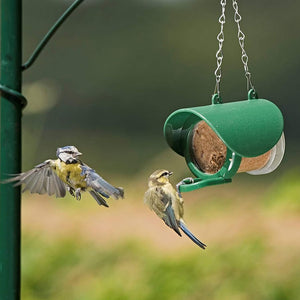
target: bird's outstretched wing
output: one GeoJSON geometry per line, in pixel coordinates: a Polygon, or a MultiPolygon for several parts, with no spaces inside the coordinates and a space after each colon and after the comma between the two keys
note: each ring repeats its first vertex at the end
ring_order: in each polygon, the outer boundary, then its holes
{"type": "Polygon", "coordinates": [[[86,165],[84,163],[81,167],[82,171],[81,175],[85,175],[85,180],[88,186],[88,187],[92,188],[92,192],[91,190],[90,193],[94,198],[97,202],[98,204],[103,205],[108,207],[107,203],[106,202],[103,197],[108,198],[112,196],[116,199],[120,198],[119,197],[123,198],[124,197],[124,193],[123,188],[113,186],[106,181],[92,169],[86,165]]]}
{"type": "Polygon", "coordinates": [[[53,160],[46,160],[46,161],[36,166],[32,169],[26,172],[21,173],[16,176],[6,180],[2,183],[16,182],[14,186],[18,186],[24,184],[25,186],[22,192],[28,190],[32,193],[45,194],[51,195],[55,194],[57,198],[58,197],[64,197],[66,194],[66,189],[65,185],[59,178],[53,169],[53,160]]]}

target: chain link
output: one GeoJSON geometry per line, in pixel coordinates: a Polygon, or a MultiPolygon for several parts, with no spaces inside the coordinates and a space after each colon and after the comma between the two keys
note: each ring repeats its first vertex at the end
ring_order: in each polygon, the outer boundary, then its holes
{"type": "MultiPolygon", "coordinates": [[[[214,94],[218,94],[220,100],[220,83],[222,75],[221,68],[223,60],[223,52],[224,34],[225,14],[226,0],[222,0],[220,1],[222,9],[221,15],[219,18],[219,22],[221,26],[219,34],[217,35],[217,39],[219,43],[219,47],[216,53],[217,67],[214,73],[216,78],[216,83],[215,87],[214,94]]],[[[247,54],[245,50],[245,34],[241,31],[240,22],[243,19],[239,13],[237,0],[232,0],[232,4],[234,11],[234,21],[236,22],[238,30],[238,39],[240,47],[242,51],[241,61],[242,61],[244,69],[247,82],[247,90],[249,91],[250,87],[255,92],[254,86],[251,80],[251,74],[249,70],[248,63],[249,59],[247,54]]]]}
{"type": "Polygon", "coordinates": [[[221,28],[219,34],[217,35],[217,39],[219,43],[219,47],[217,52],[216,53],[217,63],[217,67],[215,71],[216,83],[214,93],[215,94],[217,93],[219,97],[220,91],[220,84],[221,78],[222,72],[221,74],[221,69],[223,58],[223,51],[222,51],[224,39],[224,33],[225,15],[226,0],[221,0],[221,4],[222,8],[221,15],[219,18],[219,23],[221,24],[221,28]]]}
{"type": "Polygon", "coordinates": [[[232,5],[234,9],[235,13],[234,14],[234,21],[236,22],[238,30],[238,39],[240,47],[242,51],[242,54],[241,59],[244,67],[245,75],[247,82],[247,89],[249,92],[250,86],[255,92],[255,89],[252,83],[251,78],[251,74],[248,67],[248,61],[249,59],[246,52],[244,47],[245,41],[245,35],[241,30],[240,26],[240,22],[242,18],[238,10],[238,5],[237,0],[232,0],[232,5]]]}

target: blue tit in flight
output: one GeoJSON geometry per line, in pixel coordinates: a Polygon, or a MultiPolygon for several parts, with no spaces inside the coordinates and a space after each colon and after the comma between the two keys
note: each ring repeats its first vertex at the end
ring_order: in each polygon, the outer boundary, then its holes
{"type": "Polygon", "coordinates": [[[67,191],[79,201],[81,198],[81,192],[88,191],[97,202],[100,205],[108,207],[106,200],[104,198],[114,197],[116,199],[124,197],[124,192],[122,188],[112,186],[91,168],[82,162],[79,158],[81,154],[75,146],[66,146],[64,147],[58,148],[56,153],[57,159],[53,160],[49,159],[29,170],[5,181],[5,183],[10,182],[16,182],[15,187],[24,184],[25,186],[22,192],[28,190],[33,193],[53,195],[54,193],[58,197],[65,197],[67,191]]]}
{"type": "Polygon", "coordinates": [[[196,238],[187,228],[183,219],[184,211],[184,202],[182,197],[178,194],[169,181],[169,177],[173,173],[166,170],[160,169],[154,172],[149,178],[148,183],[148,189],[145,194],[144,199],[145,204],[152,210],[164,221],[166,225],[173,229],[180,237],[181,235],[179,228],[196,244],[203,249],[205,249],[206,245],[196,238]]]}

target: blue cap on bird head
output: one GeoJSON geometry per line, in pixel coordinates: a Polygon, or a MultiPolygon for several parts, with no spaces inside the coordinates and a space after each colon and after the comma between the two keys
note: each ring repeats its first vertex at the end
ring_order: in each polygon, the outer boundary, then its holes
{"type": "Polygon", "coordinates": [[[66,146],[58,148],[57,147],[56,156],[59,158],[63,161],[66,162],[71,158],[75,158],[80,155],[83,154],[78,151],[78,149],[74,146],[66,146]]]}

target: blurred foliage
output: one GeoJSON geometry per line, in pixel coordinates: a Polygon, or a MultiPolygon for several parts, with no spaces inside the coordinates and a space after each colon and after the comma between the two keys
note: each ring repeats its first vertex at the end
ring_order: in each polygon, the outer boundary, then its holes
{"type": "Polygon", "coordinates": [[[59,240],[54,244],[49,244],[45,239],[24,235],[23,240],[23,283],[22,296],[24,300],[53,299],[59,300],[68,298],[73,300],[126,299],[150,300],[155,299],[249,299],[297,299],[300,292],[299,280],[300,276],[300,262],[296,261],[292,268],[283,274],[274,267],[265,265],[270,251],[264,245],[263,239],[257,238],[242,240],[238,243],[225,248],[218,247],[210,248],[203,252],[198,249],[190,250],[183,253],[169,253],[162,255],[152,250],[152,245],[142,245],[137,241],[129,241],[108,249],[84,243],[76,238],[63,240],[59,240]]]}
{"type": "Polygon", "coordinates": [[[291,169],[273,183],[272,187],[268,195],[267,194],[267,199],[266,204],[268,208],[272,208],[280,212],[285,211],[296,211],[300,212],[300,184],[299,186],[300,178],[300,169],[299,168],[295,169],[291,169]]]}

